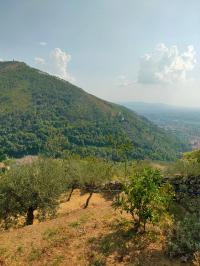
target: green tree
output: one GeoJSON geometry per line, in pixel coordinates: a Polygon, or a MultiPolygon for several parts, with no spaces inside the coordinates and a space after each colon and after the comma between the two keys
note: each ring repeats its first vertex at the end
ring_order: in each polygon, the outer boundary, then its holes
{"type": "Polygon", "coordinates": [[[67,187],[69,191],[69,195],[67,201],[70,201],[72,194],[74,190],[75,189],[80,187],[80,185],[82,174],[82,168],[83,160],[80,159],[80,156],[76,155],[72,155],[74,156],[69,156],[67,160],[66,158],[64,161],[65,171],[65,175],[67,187]]]}
{"type": "Polygon", "coordinates": [[[160,218],[166,211],[173,193],[172,187],[168,183],[162,184],[162,177],[159,170],[156,170],[149,167],[141,170],[136,170],[133,175],[129,177],[127,181],[126,180],[123,187],[123,191],[120,196],[118,202],[118,206],[123,210],[131,214],[134,220],[135,228],[137,231],[142,224],[144,232],[147,221],[154,223],[158,222],[160,218]]]}
{"type": "Polygon", "coordinates": [[[95,191],[99,191],[103,185],[104,185],[111,179],[113,174],[112,169],[112,163],[99,159],[92,157],[88,157],[90,158],[85,159],[82,168],[81,187],[83,191],[89,192],[89,196],[86,201],[84,208],[88,208],[89,202],[92,196],[95,191]]]}
{"type": "Polygon", "coordinates": [[[36,209],[38,213],[44,216],[48,214],[53,214],[58,206],[58,199],[62,192],[66,189],[65,185],[63,181],[63,166],[62,161],[55,160],[51,159],[41,159],[41,158],[32,163],[14,167],[3,175],[0,180],[0,217],[6,225],[6,222],[12,220],[16,220],[18,216],[26,216],[26,225],[32,224],[34,220],[34,212],[36,209]]]}

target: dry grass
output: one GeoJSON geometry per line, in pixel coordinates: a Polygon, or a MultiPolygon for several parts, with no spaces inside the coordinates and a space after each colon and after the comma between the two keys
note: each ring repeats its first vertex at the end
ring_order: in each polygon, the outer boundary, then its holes
{"type": "MultiPolygon", "coordinates": [[[[30,265],[41,265],[56,266],[60,265],[67,266],[78,266],[91,265],[95,266],[108,265],[123,265],[174,266],[182,265],[178,260],[169,260],[164,254],[162,247],[162,239],[158,230],[150,228],[147,234],[136,235],[131,229],[130,221],[128,216],[121,215],[118,211],[114,210],[111,205],[112,202],[107,200],[98,194],[94,194],[89,205],[88,209],[81,209],[88,195],[79,195],[79,191],[75,191],[70,202],[62,203],[60,206],[58,217],[52,220],[13,230],[9,232],[4,232],[0,234],[0,265],[19,265],[23,266],[30,265]]],[[[190,265],[185,263],[184,265],[190,265]]]]}

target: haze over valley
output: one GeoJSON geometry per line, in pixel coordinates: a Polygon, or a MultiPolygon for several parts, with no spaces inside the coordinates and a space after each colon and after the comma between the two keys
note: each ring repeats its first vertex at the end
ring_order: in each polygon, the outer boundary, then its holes
{"type": "Polygon", "coordinates": [[[189,143],[193,149],[200,149],[200,108],[184,107],[170,105],[155,103],[133,102],[125,102],[121,104],[143,116],[147,118],[154,123],[160,127],[170,132],[172,132],[177,136],[189,143]]]}

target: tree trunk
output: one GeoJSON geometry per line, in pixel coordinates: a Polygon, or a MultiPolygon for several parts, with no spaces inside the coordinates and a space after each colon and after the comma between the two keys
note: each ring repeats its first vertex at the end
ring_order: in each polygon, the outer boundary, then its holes
{"type": "Polygon", "coordinates": [[[72,194],[74,190],[74,187],[72,187],[69,195],[67,201],[70,201],[72,194]]]}
{"type": "Polygon", "coordinates": [[[143,224],[143,232],[147,231],[146,230],[146,221],[144,221],[143,224]]]}
{"type": "Polygon", "coordinates": [[[127,178],[127,159],[125,159],[125,181],[127,178]]]}
{"type": "Polygon", "coordinates": [[[139,216],[138,218],[135,222],[134,224],[134,228],[135,232],[138,232],[141,224],[141,220],[139,216]]]}
{"type": "Polygon", "coordinates": [[[34,220],[34,212],[33,214],[34,210],[32,207],[29,207],[27,212],[26,221],[26,225],[32,225],[34,220]]]}
{"type": "Polygon", "coordinates": [[[90,200],[93,194],[93,192],[90,192],[89,196],[86,201],[84,208],[85,209],[88,207],[89,203],[90,200]]]}
{"type": "Polygon", "coordinates": [[[9,229],[9,220],[8,215],[5,215],[3,219],[4,221],[4,229],[7,230],[9,229]]]}

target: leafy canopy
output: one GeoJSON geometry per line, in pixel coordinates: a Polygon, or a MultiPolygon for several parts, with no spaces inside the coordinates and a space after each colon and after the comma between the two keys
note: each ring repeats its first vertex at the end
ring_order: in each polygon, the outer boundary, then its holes
{"type": "Polygon", "coordinates": [[[34,217],[33,211],[37,210],[39,214],[44,216],[47,214],[53,214],[55,210],[58,205],[58,199],[61,193],[65,190],[64,175],[62,164],[62,161],[55,160],[51,159],[41,159],[41,158],[30,164],[23,165],[12,167],[10,171],[6,172],[0,179],[0,219],[6,223],[12,220],[16,220],[20,216],[26,216],[26,224],[32,224],[34,217]]]}
{"type": "Polygon", "coordinates": [[[145,231],[146,222],[150,222],[154,223],[158,222],[161,217],[166,211],[172,195],[173,195],[172,188],[169,184],[162,184],[162,177],[159,170],[154,169],[149,167],[135,172],[128,179],[124,184],[122,193],[119,199],[119,207],[126,212],[131,214],[135,222],[136,229],[140,229],[139,228],[142,223],[145,231]]]}

